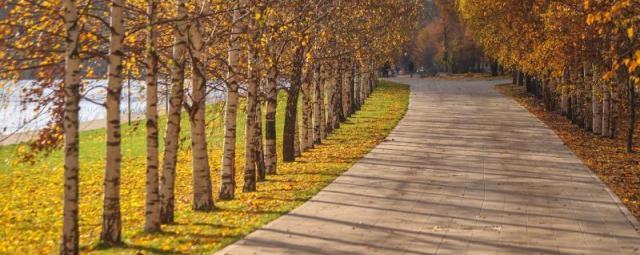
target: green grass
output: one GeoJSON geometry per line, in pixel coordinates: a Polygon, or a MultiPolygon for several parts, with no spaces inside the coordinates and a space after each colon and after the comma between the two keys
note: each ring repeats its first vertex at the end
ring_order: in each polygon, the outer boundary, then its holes
{"type": "MultiPolygon", "coordinates": [[[[240,114],[238,121],[237,194],[235,201],[216,202],[217,209],[213,212],[195,212],[191,210],[191,159],[189,147],[188,122],[183,121],[183,138],[177,171],[176,190],[176,224],[163,226],[163,232],[155,234],[142,233],[144,206],[145,164],[145,146],[144,127],[139,123],[123,126],[121,194],[124,246],[102,250],[98,244],[100,229],[102,205],[102,183],[104,167],[104,129],[81,132],[80,209],[80,228],[82,253],[115,254],[188,254],[217,251],[303,203],[332,181],[384,139],[405,113],[408,107],[409,91],[408,86],[382,82],[363,107],[326,140],[323,144],[305,153],[296,162],[278,164],[278,175],[268,176],[266,182],[258,183],[258,192],[242,193],[244,114],[240,114]]],[[[0,195],[0,254],[37,254],[57,252],[61,229],[62,191],[62,152],[57,151],[48,156],[40,156],[34,165],[18,163],[15,159],[19,145],[0,147],[0,187],[3,191],[0,195]]],[[[222,105],[217,104],[208,108],[210,161],[215,192],[219,187],[222,134],[222,105]]],[[[280,150],[284,115],[284,103],[279,103],[277,119],[278,145],[280,150]]],[[[284,102],[287,98],[282,94],[279,102],[284,102]]]]}

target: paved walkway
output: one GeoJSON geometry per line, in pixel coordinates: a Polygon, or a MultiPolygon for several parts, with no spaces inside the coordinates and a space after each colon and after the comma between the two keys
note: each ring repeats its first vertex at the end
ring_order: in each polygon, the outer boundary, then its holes
{"type": "Polygon", "coordinates": [[[494,91],[492,86],[506,81],[448,81],[404,78],[394,80],[412,85],[410,111],[387,139],[351,169],[304,205],[223,250],[220,254],[481,254],[640,254],[640,236],[634,227],[638,223],[608,190],[559,139],[552,131],[516,103],[494,91]]]}

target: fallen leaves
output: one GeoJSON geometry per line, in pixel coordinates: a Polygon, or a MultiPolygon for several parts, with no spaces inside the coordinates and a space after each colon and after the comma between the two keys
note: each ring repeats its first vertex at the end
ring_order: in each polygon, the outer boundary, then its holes
{"type": "MultiPolygon", "coordinates": [[[[80,238],[82,253],[133,254],[175,253],[180,254],[213,252],[229,244],[303,203],[345,171],[383,139],[404,115],[408,106],[409,88],[402,85],[382,83],[358,113],[320,145],[303,154],[296,162],[278,164],[278,175],[268,176],[266,182],[258,183],[257,192],[242,193],[243,144],[239,143],[236,166],[238,166],[236,199],[232,201],[216,201],[216,211],[207,213],[191,211],[191,154],[187,143],[180,152],[176,183],[176,224],[163,226],[163,232],[155,234],[142,233],[144,218],[145,165],[143,129],[123,133],[123,152],[131,151],[123,154],[121,192],[124,246],[104,250],[97,242],[101,227],[103,162],[103,137],[100,130],[83,132],[81,148],[80,195],[80,238]]],[[[62,163],[60,153],[54,153],[47,159],[40,158],[36,166],[17,164],[0,163],[0,187],[3,191],[0,195],[0,240],[0,254],[45,254],[57,251],[61,231],[62,207],[62,163]]],[[[209,127],[219,127],[210,131],[210,155],[214,192],[219,188],[222,126],[217,123],[222,118],[215,118],[209,127]]],[[[278,112],[278,129],[281,133],[284,109],[280,108],[278,112]]],[[[243,122],[238,122],[239,137],[243,136],[243,122]]]]}
{"type": "MultiPolygon", "coordinates": [[[[636,218],[640,217],[640,153],[627,153],[625,148],[626,142],[624,138],[609,139],[598,136],[577,127],[558,113],[545,111],[543,107],[532,97],[527,94],[524,87],[508,84],[495,86],[497,90],[504,94],[513,98],[552,129],[573,152],[617,195],[636,218]]],[[[640,130],[636,130],[636,145],[640,144],[640,130]]]]}

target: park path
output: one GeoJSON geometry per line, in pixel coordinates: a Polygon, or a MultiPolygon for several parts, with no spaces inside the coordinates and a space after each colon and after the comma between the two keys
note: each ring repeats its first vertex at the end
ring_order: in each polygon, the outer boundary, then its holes
{"type": "Polygon", "coordinates": [[[411,85],[411,101],[408,113],[387,139],[340,177],[305,204],[223,250],[219,254],[498,254],[640,254],[640,236],[637,230],[638,223],[610,192],[561,141],[551,130],[512,100],[501,95],[492,86],[506,81],[472,81],[398,78],[391,80],[411,85]]]}

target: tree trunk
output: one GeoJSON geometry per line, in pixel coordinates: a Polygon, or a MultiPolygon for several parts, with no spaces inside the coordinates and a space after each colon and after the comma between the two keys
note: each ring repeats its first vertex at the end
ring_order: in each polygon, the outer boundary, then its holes
{"type": "Polygon", "coordinates": [[[256,139],[255,146],[255,155],[257,178],[257,182],[262,182],[266,180],[266,167],[264,150],[262,128],[263,130],[262,123],[262,115],[261,104],[259,101],[256,105],[256,111],[257,115],[256,118],[255,141],[256,139]]]}
{"type": "Polygon", "coordinates": [[[357,64],[354,64],[353,71],[353,79],[352,100],[352,105],[351,110],[352,114],[353,114],[359,110],[360,106],[360,92],[361,94],[360,85],[360,78],[361,78],[357,64]]]}
{"type": "Polygon", "coordinates": [[[329,77],[327,77],[328,85],[326,86],[327,96],[327,109],[326,113],[327,117],[326,116],[327,121],[325,129],[325,135],[332,132],[335,126],[336,118],[336,111],[335,107],[336,107],[335,101],[337,96],[336,95],[336,75],[335,68],[333,65],[329,65],[328,68],[329,77]]]}
{"type": "Polygon", "coordinates": [[[302,155],[301,145],[300,136],[300,122],[298,121],[300,118],[299,114],[296,118],[296,122],[294,126],[295,130],[294,135],[295,136],[294,143],[294,155],[296,158],[302,155]]]}
{"type": "MultiPolygon", "coordinates": [[[[239,61],[241,41],[242,37],[239,35],[242,31],[243,27],[241,20],[246,13],[237,7],[233,14],[233,25],[231,32],[229,44],[228,57],[227,93],[225,103],[224,130],[224,138],[221,175],[221,186],[219,196],[220,200],[230,200],[234,198],[235,182],[236,133],[238,98],[238,78],[236,73],[239,73],[239,61]]],[[[247,1],[241,0],[239,3],[240,7],[245,6],[247,1]]]]}
{"type": "Polygon", "coordinates": [[[573,124],[578,125],[579,123],[578,118],[579,118],[578,114],[579,110],[579,107],[577,97],[578,99],[577,91],[575,91],[573,95],[570,98],[570,120],[571,120],[573,124]]]}
{"type": "Polygon", "coordinates": [[[292,75],[290,87],[287,89],[288,94],[285,112],[285,118],[283,140],[283,162],[291,162],[295,161],[296,154],[295,151],[296,140],[300,141],[296,133],[298,121],[297,120],[297,110],[299,91],[302,84],[302,75],[304,62],[304,49],[299,45],[294,55],[292,75]]]}
{"type": "Polygon", "coordinates": [[[343,64],[339,63],[336,76],[337,77],[336,82],[336,103],[335,107],[337,119],[335,123],[334,129],[338,129],[341,123],[346,121],[346,117],[344,103],[345,94],[344,87],[344,75],[343,64]]]}
{"type": "Polygon", "coordinates": [[[545,111],[548,111],[549,107],[549,104],[548,99],[549,95],[547,93],[547,87],[549,86],[548,81],[549,80],[545,77],[543,77],[540,82],[541,82],[541,95],[545,111]]]}
{"type": "Polygon", "coordinates": [[[181,0],[177,2],[177,25],[174,31],[174,41],[171,71],[172,86],[167,119],[167,125],[164,143],[163,170],[162,168],[160,193],[161,207],[161,223],[168,224],[174,223],[175,195],[175,175],[180,139],[180,134],[181,128],[180,124],[182,107],[184,94],[184,85],[187,43],[187,26],[186,22],[187,16],[187,12],[185,0],[181,0]]]}
{"type": "Polygon", "coordinates": [[[63,227],[60,250],[60,254],[65,255],[75,255],[79,254],[79,226],[78,222],[79,196],[79,112],[80,90],[80,63],[78,39],[80,28],[78,22],[79,14],[75,1],[71,0],[63,0],[65,35],[65,54],[64,97],[64,117],[63,121],[64,135],[64,149],[65,153],[64,170],[63,227]]]}
{"type": "Polygon", "coordinates": [[[620,106],[621,105],[617,99],[618,98],[618,94],[614,89],[612,86],[610,89],[611,98],[610,103],[610,113],[609,122],[610,120],[609,129],[609,138],[615,138],[616,136],[617,124],[619,120],[620,116],[619,115],[621,111],[620,106]]]}
{"type": "Polygon", "coordinates": [[[607,86],[605,84],[605,88],[603,89],[604,95],[602,106],[602,130],[601,135],[604,137],[610,137],[611,135],[610,131],[611,131],[610,127],[611,121],[610,123],[611,111],[611,95],[609,90],[607,86]]]}
{"type": "Polygon", "coordinates": [[[561,114],[566,117],[568,117],[569,102],[568,98],[569,99],[567,95],[565,93],[567,92],[560,92],[562,93],[561,98],[561,114]]]}
{"type": "Polygon", "coordinates": [[[108,79],[106,103],[106,118],[107,122],[106,127],[106,141],[107,145],[106,152],[104,184],[103,220],[102,224],[101,241],[108,245],[113,245],[121,243],[121,223],[120,200],[120,170],[121,154],[120,107],[122,84],[123,63],[122,62],[124,54],[122,49],[124,36],[124,0],[112,0],[110,14],[111,18],[110,29],[110,35],[108,79]]]}
{"type": "Polygon", "coordinates": [[[147,155],[146,187],[145,208],[145,224],[144,228],[145,232],[157,232],[161,230],[160,211],[159,182],[159,172],[158,174],[159,160],[158,121],[158,90],[157,86],[158,68],[158,58],[156,50],[157,33],[153,24],[157,21],[156,16],[157,0],[148,0],[148,17],[149,21],[147,38],[146,67],[146,94],[147,98],[146,103],[146,123],[147,155]]]}
{"type": "Polygon", "coordinates": [[[634,152],[633,137],[635,129],[636,115],[636,95],[635,86],[629,77],[627,77],[627,83],[629,106],[628,126],[627,135],[627,152],[630,153],[634,152]]]}
{"type": "MultiPolygon", "coordinates": [[[[195,211],[209,211],[215,209],[212,192],[212,186],[208,154],[205,113],[206,113],[206,73],[204,60],[205,56],[204,44],[202,38],[202,30],[200,22],[197,19],[192,21],[189,32],[189,46],[191,47],[192,93],[192,104],[189,110],[189,117],[191,129],[192,155],[193,172],[192,176],[193,194],[192,209],[195,211]]],[[[208,6],[201,7],[206,10],[208,6]]]]}
{"type": "Polygon", "coordinates": [[[359,67],[358,71],[359,75],[358,74],[359,80],[358,78],[359,94],[358,105],[357,110],[360,111],[366,99],[366,83],[367,77],[366,79],[366,74],[362,72],[362,67],[359,67]]]}
{"type": "Polygon", "coordinates": [[[277,156],[276,133],[276,121],[277,99],[276,76],[276,72],[272,66],[267,82],[266,91],[266,101],[265,134],[265,143],[266,147],[265,152],[265,156],[266,170],[267,174],[277,174],[277,156]]]}
{"type": "Polygon", "coordinates": [[[495,61],[491,61],[491,74],[494,78],[495,77],[499,75],[499,66],[498,62],[494,60],[495,61]]]}
{"type": "Polygon", "coordinates": [[[250,19],[249,24],[249,47],[247,69],[247,93],[246,114],[245,137],[245,155],[243,192],[252,192],[256,191],[256,153],[257,149],[256,138],[257,121],[258,115],[257,111],[258,107],[258,89],[260,78],[259,79],[258,60],[258,50],[256,47],[257,39],[256,24],[255,19],[250,19]]]}
{"type": "Polygon", "coordinates": [[[518,71],[518,76],[517,85],[520,86],[524,85],[524,73],[522,71],[518,71]]]}
{"type": "Polygon", "coordinates": [[[355,97],[355,68],[353,63],[352,62],[348,72],[349,74],[349,78],[347,81],[347,85],[348,87],[346,91],[348,95],[346,98],[347,101],[346,106],[347,116],[350,116],[355,113],[354,101],[355,97]]]}
{"type": "Polygon", "coordinates": [[[313,148],[313,116],[312,93],[312,80],[314,79],[313,74],[313,70],[306,70],[302,90],[302,121],[301,134],[302,132],[301,141],[301,150],[306,151],[313,148]]]}
{"type": "Polygon", "coordinates": [[[593,84],[592,91],[592,123],[592,132],[595,134],[601,134],[602,132],[603,115],[602,114],[603,107],[597,94],[598,86],[597,84],[593,84]]]}
{"type": "Polygon", "coordinates": [[[324,138],[324,134],[326,125],[324,113],[324,78],[321,72],[321,65],[319,64],[314,67],[314,75],[313,84],[315,100],[313,101],[314,125],[314,143],[319,145],[324,138]]]}

